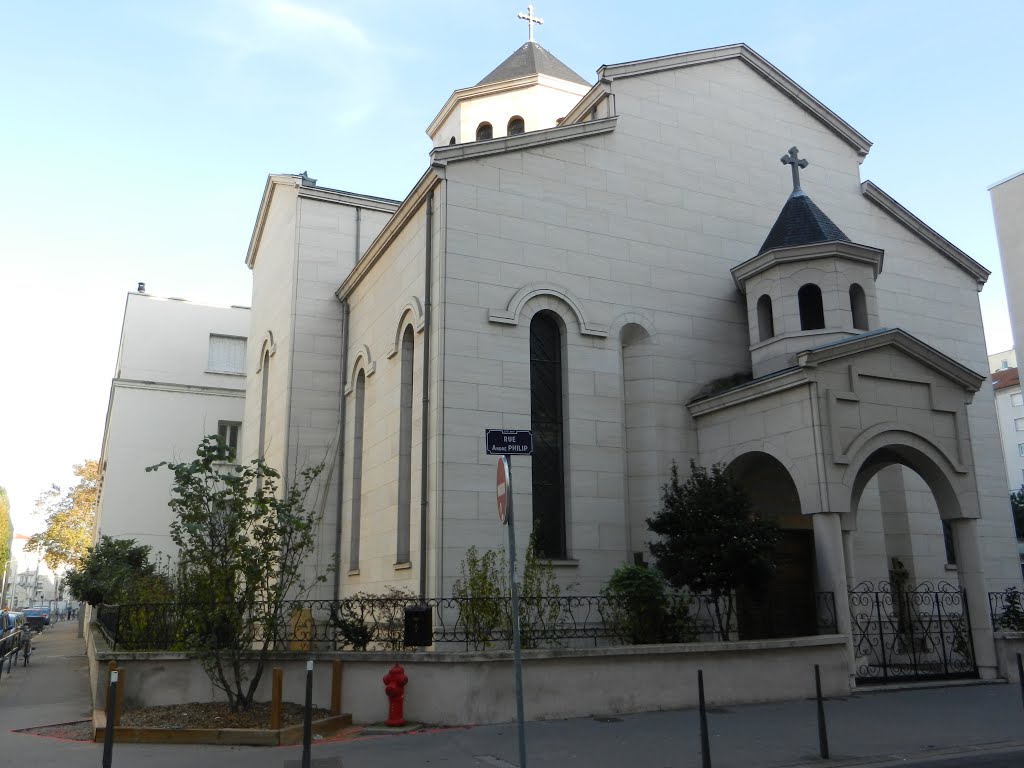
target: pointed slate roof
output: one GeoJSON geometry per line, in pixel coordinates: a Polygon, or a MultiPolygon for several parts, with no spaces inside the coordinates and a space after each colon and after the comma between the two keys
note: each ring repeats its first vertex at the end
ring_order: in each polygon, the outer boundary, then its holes
{"type": "Polygon", "coordinates": [[[799,187],[791,195],[759,251],[758,255],[773,249],[821,242],[838,241],[851,241],[839,228],[799,187]]]}
{"type": "Polygon", "coordinates": [[[534,74],[541,74],[587,86],[592,85],[542,47],[532,41],[524,44],[476,85],[481,85],[519,78],[534,74]]]}

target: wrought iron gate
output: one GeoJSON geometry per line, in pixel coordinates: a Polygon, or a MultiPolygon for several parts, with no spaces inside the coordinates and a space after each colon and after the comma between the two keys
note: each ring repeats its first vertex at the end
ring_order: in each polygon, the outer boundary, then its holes
{"type": "Polygon", "coordinates": [[[882,683],[921,680],[978,677],[966,597],[962,589],[946,582],[935,585],[926,581],[915,587],[902,586],[898,588],[888,582],[862,582],[849,591],[851,620],[857,682],[862,683],[882,683]]]}

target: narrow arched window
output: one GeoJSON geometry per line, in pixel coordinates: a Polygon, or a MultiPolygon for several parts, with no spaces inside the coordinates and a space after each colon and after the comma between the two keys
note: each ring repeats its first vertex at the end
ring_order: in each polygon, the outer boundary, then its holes
{"type": "Polygon", "coordinates": [[[476,141],[490,140],[493,136],[493,129],[491,124],[487,122],[481,122],[476,129],[476,141]]]}
{"type": "Polygon", "coordinates": [[[412,326],[407,326],[403,336],[401,348],[399,443],[399,460],[396,564],[410,563],[411,489],[412,459],[413,373],[413,354],[414,350],[413,331],[412,326]]]}
{"type": "Polygon", "coordinates": [[[823,329],[825,325],[821,290],[816,284],[808,283],[801,287],[798,292],[798,301],[801,326],[801,330],[823,329]]]}
{"type": "Polygon", "coordinates": [[[261,368],[261,392],[258,443],[258,458],[262,460],[265,456],[266,429],[268,400],[269,378],[269,351],[264,353],[261,368]]]}
{"type": "Polygon", "coordinates": [[[757,312],[759,335],[759,341],[764,341],[774,336],[774,324],[771,298],[766,294],[758,298],[757,307],[757,312]]]}
{"type": "Polygon", "coordinates": [[[456,144],[456,138],[453,136],[450,138],[449,145],[452,145],[456,144]]]}
{"type": "Polygon", "coordinates": [[[509,120],[507,127],[507,135],[511,136],[525,133],[525,123],[523,117],[515,116],[509,120]]]}
{"type": "Polygon", "coordinates": [[[533,433],[532,480],[533,526],[538,554],[548,558],[562,559],[566,557],[564,465],[563,457],[562,366],[562,343],[560,326],[556,318],[550,313],[541,312],[534,316],[530,328],[531,425],[533,433]]]}
{"type": "Polygon", "coordinates": [[[854,328],[860,330],[869,330],[865,294],[863,288],[858,284],[853,283],[849,289],[849,293],[853,324],[854,328]]]}
{"type": "Polygon", "coordinates": [[[365,389],[365,371],[360,370],[356,380],[354,397],[355,401],[354,405],[352,463],[350,545],[350,553],[349,566],[350,570],[359,570],[362,481],[364,417],[365,389]]]}

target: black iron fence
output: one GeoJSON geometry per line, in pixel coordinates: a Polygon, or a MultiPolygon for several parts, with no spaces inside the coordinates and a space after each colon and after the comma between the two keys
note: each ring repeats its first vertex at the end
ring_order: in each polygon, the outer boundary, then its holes
{"type": "Polygon", "coordinates": [[[849,595],[857,680],[863,683],[908,681],[927,678],[977,677],[977,673],[966,594],[961,588],[945,582],[924,582],[916,586],[891,584],[885,581],[874,583],[865,581],[851,589],[849,595]]]}
{"type": "MultiPolygon", "coordinates": [[[[512,609],[508,598],[432,598],[422,602],[411,596],[356,596],[338,601],[312,600],[287,602],[278,616],[268,618],[258,605],[246,615],[215,605],[143,604],[99,606],[97,613],[98,626],[113,649],[134,650],[187,650],[207,642],[231,642],[232,627],[246,627],[246,637],[255,643],[269,642],[279,650],[399,650],[405,648],[405,612],[408,605],[425,605],[429,612],[431,645],[443,650],[479,650],[512,647],[512,609]]],[[[756,625],[744,625],[742,600],[733,597],[714,599],[705,595],[679,595],[649,605],[600,596],[564,596],[521,599],[520,619],[523,648],[586,646],[772,638],[836,633],[835,601],[832,593],[815,593],[816,615],[798,631],[773,620],[776,612],[764,611],[756,625]]]]}
{"type": "Polygon", "coordinates": [[[1001,592],[992,592],[988,594],[990,615],[993,628],[997,630],[1024,631],[1024,594],[1015,587],[1011,587],[1001,592]]]}

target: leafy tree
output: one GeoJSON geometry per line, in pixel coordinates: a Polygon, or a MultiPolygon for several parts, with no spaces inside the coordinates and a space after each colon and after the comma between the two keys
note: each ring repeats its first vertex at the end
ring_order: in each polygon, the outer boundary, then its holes
{"type": "Polygon", "coordinates": [[[46,529],[30,537],[24,548],[26,552],[41,552],[45,563],[54,572],[70,567],[77,566],[85,555],[92,541],[99,491],[99,466],[96,460],[87,460],[82,464],[74,466],[73,471],[80,481],[65,492],[56,483],[39,497],[36,503],[37,514],[46,513],[46,529]]]}
{"type": "MultiPolygon", "coordinates": [[[[6,577],[11,556],[11,546],[13,535],[13,528],[10,513],[10,505],[8,495],[5,489],[0,485],[0,589],[6,586],[6,577]]],[[[4,593],[0,591],[0,598],[4,593]]]]}
{"type": "Polygon", "coordinates": [[[156,565],[150,561],[151,547],[137,544],[134,539],[116,539],[104,535],[96,545],[90,547],[79,565],[69,570],[65,577],[65,583],[72,597],[94,606],[104,603],[109,604],[132,602],[146,582],[156,575],[156,565]]]}
{"type": "Polygon", "coordinates": [[[1010,494],[1010,501],[1016,535],[1018,539],[1024,538],[1024,484],[1020,489],[1010,494]]]}
{"type": "MultiPolygon", "coordinates": [[[[172,539],[179,549],[179,607],[186,646],[196,650],[213,685],[225,692],[232,710],[249,709],[271,651],[286,629],[290,618],[287,601],[300,597],[312,586],[303,579],[303,564],[313,549],[320,516],[315,503],[307,505],[324,465],[305,469],[287,489],[281,490],[279,473],[259,458],[246,466],[223,464],[224,453],[216,435],[201,440],[194,460],[187,463],[161,463],[146,470],[151,472],[165,465],[174,475],[170,506],[177,516],[171,526],[172,539]]],[[[321,582],[326,576],[318,575],[314,581],[321,582]]]]}
{"type": "Polygon", "coordinates": [[[659,570],[673,587],[709,595],[723,640],[728,640],[733,608],[733,591],[741,587],[756,589],[775,572],[771,553],[778,536],[777,526],[755,514],[749,497],[720,464],[707,469],[690,460],[690,478],[680,484],[677,464],[673,463],[670,480],[663,488],[661,510],[647,520],[648,529],[660,537],[649,545],[659,570]]]}
{"type": "Polygon", "coordinates": [[[601,593],[606,602],[602,610],[602,617],[605,623],[618,639],[626,643],[635,645],[665,642],[669,640],[666,633],[669,601],[663,576],[657,570],[641,565],[622,565],[614,571],[601,593]]]}

